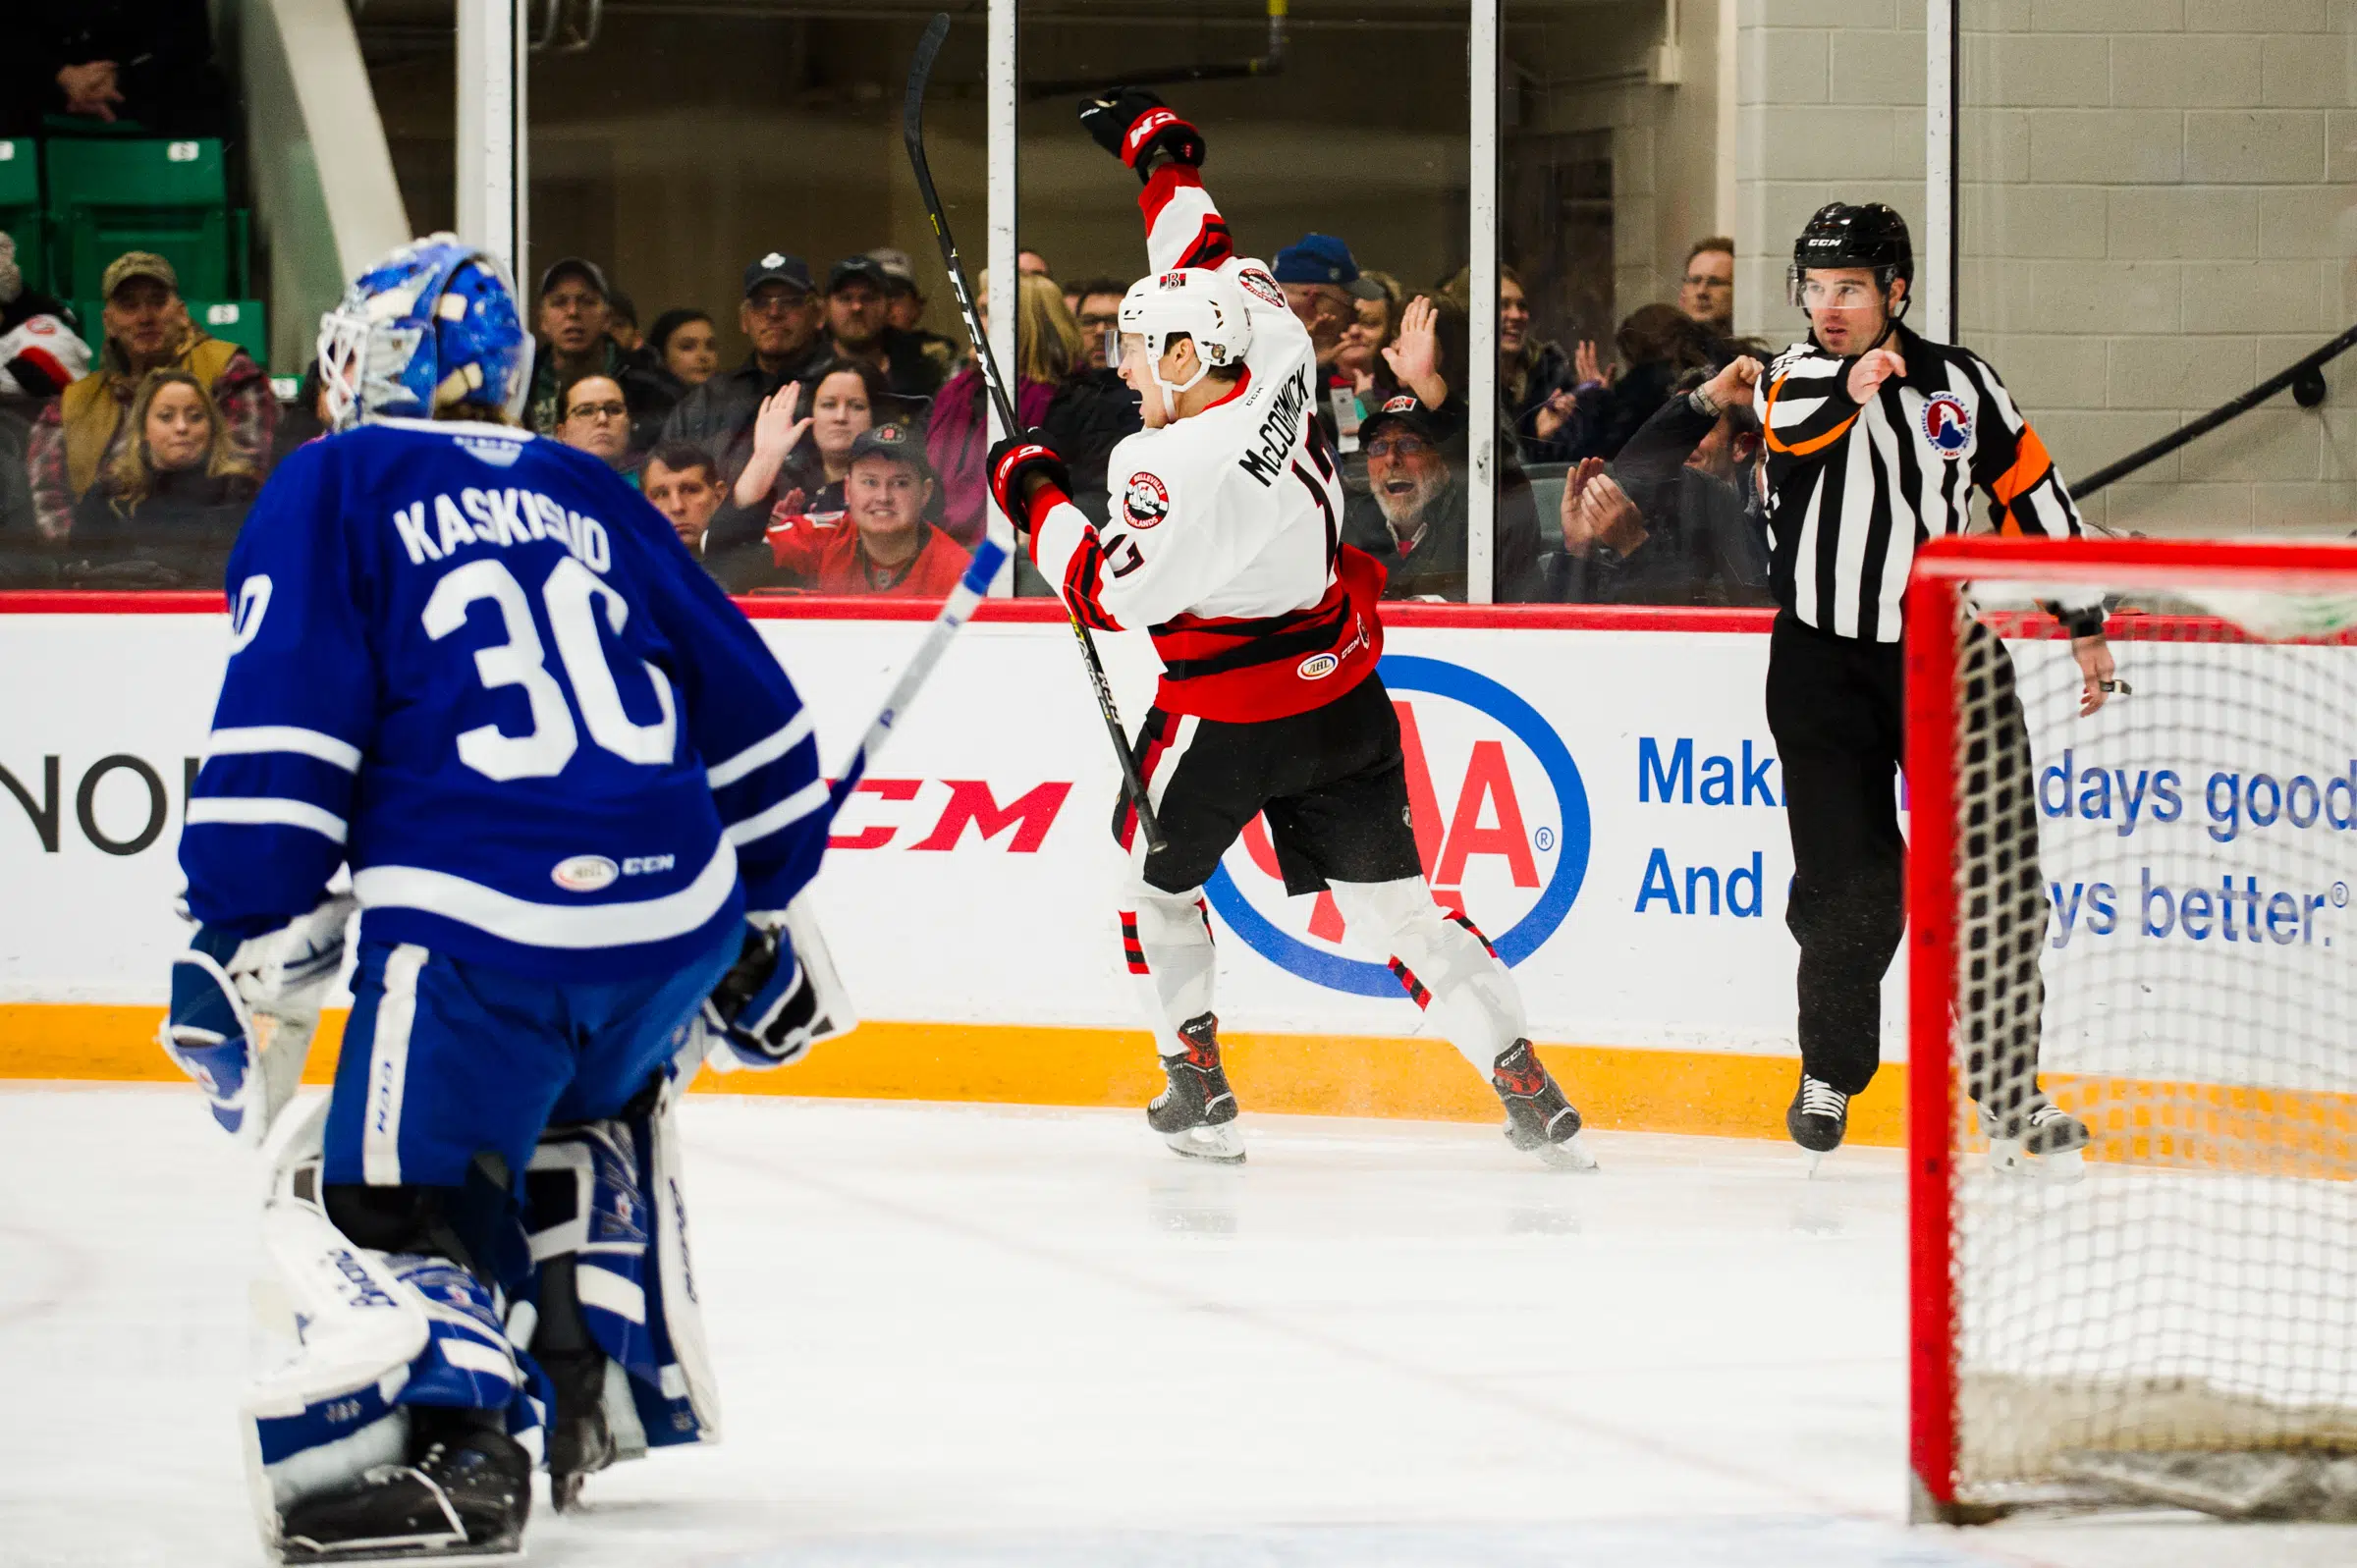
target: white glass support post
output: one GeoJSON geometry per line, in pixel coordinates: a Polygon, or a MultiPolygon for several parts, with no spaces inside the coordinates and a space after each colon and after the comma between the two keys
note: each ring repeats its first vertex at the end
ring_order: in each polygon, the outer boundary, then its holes
{"type": "Polygon", "coordinates": [[[1471,0],[1468,64],[1470,93],[1469,169],[1468,441],[1467,603],[1492,603],[1495,519],[1499,471],[1497,312],[1499,273],[1498,239],[1498,169],[1501,0],[1471,0]]]}
{"type": "Polygon", "coordinates": [[[460,238],[498,256],[516,277],[520,291],[530,287],[525,279],[528,185],[524,0],[459,0],[456,12],[456,209],[460,238]]]}
{"type": "Polygon", "coordinates": [[[1956,286],[1958,98],[1957,9],[1962,0],[1926,0],[1927,90],[1924,241],[1917,267],[1917,286],[1922,290],[1922,331],[1934,341],[1954,342],[1957,335],[1956,286]]]}
{"type": "MultiPolygon", "coordinates": [[[[1017,113],[1020,93],[1017,0],[988,0],[988,45],[986,74],[987,264],[991,279],[990,349],[1013,400],[1020,394],[1016,351],[1017,202],[1017,113]]],[[[985,510],[989,532],[1012,554],[1015,547],[1013,527],[994,506],[985,510]]],[[[1003,595],[1013,592],[1014,569],[1010,564],[993,586],[993,594],[1003,595]]],[[[1007,434],[994,408],[987,414],[994,440],[1007,434]]]]}

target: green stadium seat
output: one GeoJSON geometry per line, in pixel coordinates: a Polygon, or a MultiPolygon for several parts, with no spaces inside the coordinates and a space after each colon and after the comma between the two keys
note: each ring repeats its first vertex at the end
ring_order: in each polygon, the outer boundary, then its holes
{"type": "Polygon", "coordinates": [[[188,299],[187,304],[192,320],[207,334],[242,347],[257,364],[266,368],[268,364],[267,315],[264,304],[256,299],[205,300],[188,299]]]}
{"type": "Polygon", "coordinates": [[[34,143],[28,139],[0,139],[0,227],[16,240],[18,262],[28,288],[45,289],[47,276],[45,234],[39,192],[39,176],[34,143]]]}
{"type": "Polygon", "coordinates": [[[169,140],[54,139],[46,145],[47,206],[52,247],[52,280],[64,290],[86,297],[97,295],[106,264],[127,250],[148,250],[164,256],[178,270],[183,297],[218,299],[233,293],[230,260],[231,214],[228,208],[222,143],[216,139],[169,140]]]}

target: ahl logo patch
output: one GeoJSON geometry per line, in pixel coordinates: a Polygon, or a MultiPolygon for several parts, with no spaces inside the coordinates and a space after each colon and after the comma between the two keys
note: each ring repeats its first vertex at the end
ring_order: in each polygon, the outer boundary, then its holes
{"type": "Polygon", "coordinates": [[[1932,395],[1926,400],[1921,422],[1926,439],[1945,460],[1952,460],[1960,457],[1972,439],[1971,417],[1962,400],[1953,393],[1944,391],[1932,395]]]}
{"type": "Polygon", "coordinates": [[[621,868],[611,859],[602,855],[585,854],[573,856],[559,863],[551,872],[552,881],[561,889],[574,892],[593,892],[611,886],[621,876],[621,868]]]}
{"type": "Polygon", "coordinates": [[[1339,668],[1341,661],[1335,654],[1330,652],[1313,655],[1303,660],[1297,667],[1296,673],[1299,677],[1308,680],[1318,680],[1330,676],[1339,668]]]}
{"type": "Polygon", "coordinates": [[[1123,502],[1124,518],[1133,527],[1140,530],[1151,529],[1166,518],[1169,509],[1169,498],[1164,483],[1152,472],[1140,471],[1131,475],[1125,487],[1123,502]]]}
{"type": "Polygon", "coordinates": [[[1286,309],[1286,300],[1282,291],[1270,274],[1260,269],[1247,267],[1239,270],[1235,277],[1240,287],[1265,302],[1286,309]]]}

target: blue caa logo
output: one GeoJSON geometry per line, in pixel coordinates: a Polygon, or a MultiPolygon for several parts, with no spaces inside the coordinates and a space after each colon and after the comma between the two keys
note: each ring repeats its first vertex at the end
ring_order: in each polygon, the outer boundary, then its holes
{"type": "MultiPolygon", "coordinates": [[[[1442,898],[1474,899],[1466,910],[1510,966],[1539,949],[1566,916],[1580,892],[1590,853],[1590,814],[1581,774],[1562,739],[1536,710],[1504,685],[1463,667],[1429,658],[1396,655],[1383,658],[1380,673],[1400,713],[1410,799],[1426,875],[1442,898]]],[[[1331,990],[1373,997],[1399,998],[1401,987],[1387,965],[1342,952],[1343,926],[1329,894],[1293,903],[1286,899],[1264,824],[1256,818],[1246,829],[1239,850],[1242,881],[1225,862],[1205,884],[1205,897],[1233,932],[1272,963],[1331,990]],[[1309,907],[1306,930],[1299,927],[1301,906],[1309,907]]]]}

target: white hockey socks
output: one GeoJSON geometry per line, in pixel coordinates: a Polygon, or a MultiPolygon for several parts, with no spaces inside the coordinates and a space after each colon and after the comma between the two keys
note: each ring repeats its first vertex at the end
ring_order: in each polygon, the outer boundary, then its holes
{"type": "Polygon", "coordinates": [[[1119,915],[1125,965],[1141,996],[1160,1055],[1178,1056],[1187,1049],[1178,1032],[1180,1026],[1212,1010],[1216,957],[1208,917],[1197,892],[1168,894],[1133,877],[1123,886],[1119,915]]]}
{"type": "Polygon", "coordinates": [[[1436,906],[1424,878],[1414,877],[1377,884],[1331,883],[1330,888],[1346,927],[1345,941],[1367,954],[1389,963],[1409,997],[1425,1010],[1438,1032],[1453,1044],[1488,1081],[1498,1057],[1529,1033],[1519,990],[1507,968],[1468,920],[1436,906]]]}

